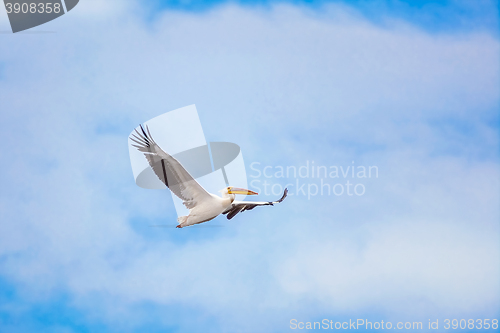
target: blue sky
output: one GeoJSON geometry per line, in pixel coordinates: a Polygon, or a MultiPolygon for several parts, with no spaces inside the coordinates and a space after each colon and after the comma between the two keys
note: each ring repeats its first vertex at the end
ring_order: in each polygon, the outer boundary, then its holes
{"type": "MultiPolygon", "coordinates": [[[[0,173],[3,188],[0,204],[0,332],[288,332],[290,319],[302,321],[365,319],[396,322],[459,319],[499,318],[499,142],[498,138],[499,74],[498,3],[486,1],[368,2],[158,2],[145,8],[142,2],[85,0],[67,15],[33,30],[56,33],[22,34],[0,33],[0,79],[2,163],[0,173]],[[142,189],[134,184],[127,148],[127,136],[135,126],[159,114],[196,103],[207,141],[227,141],[239,144],[250,176],[250,165],[299,167],[308,161],[327,166],[377,165],[379,178],[348,179],[367,188],[363,196],[290,196],[282,205],[244,213],[229,222],[222,218],[210,222],[223,228],[151,228],[149,224],[174,224],[177,216],[168,192],[142,189]]],[[[10,30],[5,12],[0,13],[0,31],[10,30]]],[[[297,179],[273,178],[267,181],[283,186],[297,179]]],[[[310,184],[319,184],[320,179],[299,179],[310,184]]],[[[333,185],[347,179],[325,179],[333,185]]]]}
{"type": "Polygon", "coordinates": [[[451,31],[484,28],[488,29],[494,33],[498,33],[498,2],[486,0],[475,1],[424,0],[416,1],[380,0],[381,1],[349,0],[327,1],[323,0],[287,1],[225,1],[221,0],[211,1],[166,1],[158,0],[155,8],[184,11],[203,12],[231,3],[250,7],[271,7],[276,4],[291,4],[320,11],[326,6],[333,4],[345,5],[353,8],[367,19],[375,23],[383,24],[387,18],[400,19],[410,22],[424,29],[434,31],[451,31]]]}

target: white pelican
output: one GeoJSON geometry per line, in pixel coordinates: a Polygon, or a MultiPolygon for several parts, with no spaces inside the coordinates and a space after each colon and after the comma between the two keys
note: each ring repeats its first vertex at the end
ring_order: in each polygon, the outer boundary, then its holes
{"type": "Polygon", "coordinates": [[[187,171],[176,159],[161,149],[153,139],[147,125],[145,131],[142,125],[140,126],[142,133],[136,130],[130,139],[138,145],[132,145],[144,154],[153,170],[160,180],[177,196],[183,200],[183,204],[189,209],[189,215],[178,217],[178,223],[177,228],[182,228],[188,226],[205,222],[213,219],[222,213],[227,215],[227,219],[231,219],[237,214],[246,210],[251,210],[257,206],[272,205],[282,202],[288,194],[286,188],[283,195],[278,201],[268,202],[236,201],[235,194],[252,195],[259,194],[250,190],[230,186],[221,190],[222,196],[220,197],[206,191],[187,171]]]}

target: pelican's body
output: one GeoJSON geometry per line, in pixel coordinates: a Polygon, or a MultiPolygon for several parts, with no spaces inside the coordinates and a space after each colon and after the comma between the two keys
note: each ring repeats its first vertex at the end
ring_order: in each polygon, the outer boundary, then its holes
{"type": "Polygon", "coordinates": [[[147,127],[147,134],[141,124],[141,133],[136,130],[137,136],[134,133],[130,139],[138,145],[133,144],[138,150],[144,153],[151,167],[160,180],[177,196],[183,200],[183,204],[189,209],[189,214],[178,218],[178,228],[205,222],[213,219],[221,214],[227,214],[227,218],[230,219],[240,212],[246,210],[250,210],[257,206],[270,205],[283,201],[287,194],[286,188],[281,199],[273,202],[261,202],[239,201],[235,201],[235,194],[254,195],[258,193],[248,190],[230,186],[220,191],[221,197],[208,192],[194,179],[176,159],[161,149],[153,139],[147,127]]]}
{"type": "Polygon", "coordinates": [[[211,220],[215,218],[229,208],[234,200],[234,196],[231,198],[230,196],[220,197],[216,195],[209,193],[211,197],[204,200],[197,205],[190,209],[188,216],[184,216],[179,218],[179,223],[178,227],[182,227],[200,223],[205,222],[211,220]]]}

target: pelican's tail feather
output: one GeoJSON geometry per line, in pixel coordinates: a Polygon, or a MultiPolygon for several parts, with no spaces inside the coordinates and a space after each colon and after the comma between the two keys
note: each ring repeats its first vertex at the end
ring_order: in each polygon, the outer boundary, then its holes
{"type": "Polygon", "coordinates": [[[177,219],[177,220],[179,224],[180,227],[184,226],[186,224],[188,217],[189,216],[182,216],[177,219]]]}

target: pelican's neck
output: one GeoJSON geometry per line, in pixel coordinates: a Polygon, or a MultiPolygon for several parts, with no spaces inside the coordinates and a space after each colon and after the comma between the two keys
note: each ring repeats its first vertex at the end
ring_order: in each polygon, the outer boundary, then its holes
{"type": "Polygon", "coordinates": [[[227,201],[228,205],[232,203],[235,199],[235,195],[234,194],[230,194],[226,192],[222,192],[222,199],[223,197],[224,201],[227,201]]]}

